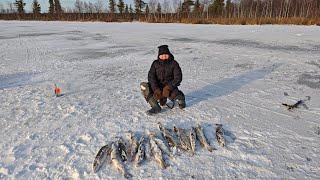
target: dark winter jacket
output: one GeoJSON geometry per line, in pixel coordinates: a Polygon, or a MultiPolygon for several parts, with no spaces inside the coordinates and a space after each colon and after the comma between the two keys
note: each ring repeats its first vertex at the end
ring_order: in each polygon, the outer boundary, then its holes
{"type": "Polygon", "coordinates": [[[151,85],[152,90],[155,91],[156,89],[160,89],[162,90],[164,86],[169,85],[172,90],[178,87],[180,84],[182,80],[182,72],[180,67],[177,61],[174,60],[174,56],[170,53],[170,57],[168,61],[155,60],[152,64],[148,74],[148,80],[151,85]]]}

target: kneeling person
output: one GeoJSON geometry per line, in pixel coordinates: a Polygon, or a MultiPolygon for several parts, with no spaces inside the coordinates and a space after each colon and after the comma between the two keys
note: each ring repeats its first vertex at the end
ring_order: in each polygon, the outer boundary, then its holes
{"type": "Polygon", "coordinates": [[[182,91],[181,92],[178,88],[182,80],[182,72],[178,62],[174,60],[174,57],[169,50],[167,45],[158,46],[159,50],[158,57],[152,64],[148,74],[148,82],[141,82],[141,90],[147,102],[151,105],[151,109],[147,112],[150,114],[154,114],[159,113],[161,110],[160,104],[162,106],[166,105],[167,98],[173,101],[177,100],[180,108],[185,108],[186,104],[185,101],[185,97],[182,91]]]}

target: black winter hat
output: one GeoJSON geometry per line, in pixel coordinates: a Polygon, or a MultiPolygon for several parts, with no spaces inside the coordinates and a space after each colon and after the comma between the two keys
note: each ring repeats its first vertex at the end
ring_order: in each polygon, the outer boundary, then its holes
{"type": "Polygon", "coordinates": [[[171,53],[168,47],[168,45],[162,45],[158,47],[159,49],[158,56],[162,55],[163,54],[167,54],[171,55],[171,53]]]}

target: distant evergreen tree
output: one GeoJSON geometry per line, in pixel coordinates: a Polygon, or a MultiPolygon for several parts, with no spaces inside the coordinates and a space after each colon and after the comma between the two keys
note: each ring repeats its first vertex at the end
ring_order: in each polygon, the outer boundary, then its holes
{"type": "Polygon", "coordinates": [[[142,11],[146,4],[144,1],[140,0],[136,0],[134,1],[135,7],[135,13],[138,15],[142,13],[142,11]]]}
{"type": "Polygon", "coordinates": [[[145,14],[148,16],[150,12],[148,4],[147,3],[145,10],[145,14]]]}
{"type": "Polygon", "coordinates": [[[40,14],[41,12],[41,7],[37,0],[34,0],[32,5],[33,9],[33,14],[40,14]]]}
{"type": "Polygon", "coordinates": [[[217,16],[221,16],[223,14],[224,6],[224,0],[214,0],[213,4],[210,5],[209,10],[213,15],[217,16]]]}
{"type": "Polygon", "coordinates": [[[109,0],[109,7],[110,13],[113,13],[111,14],[115,13],[115,7],[116,5],[115,0],[109,0]]]}
{"type": "Polygon", "coordinates": [[[161,14],[162,12],[161,4],[159,3],[158,3],[156,11],[158,14],[161,14]]]}
{"type": "Polygon", "coordinates": [[[182,4],[182,12],[189,13],[190,12],[190,8],[193,4],[194,6],[194,1],[192,0],[185,0],[182,4]]]}
{"type": "Polygon", "coordinates": [[[62,9],[61,5],[60,0],[54,0],[54,13],[60,14],[61,12],[62,14],[62,9]]]}
{"type": "Polygon", "coordinates": [[[125,6],[125,14],[129,14],[129,9],[127,3],[125,6]]]}
{"type": "Polygon", "coordinates": [[[25,13],[24,8],[24,6],[27,4],[23,2],[25,1],[21,0],[16,0],[15,3],[15,5],[17,9],[18,13],[22,14],[25,13]]]}
{"type": "MultiPolygon", "coordinates": [[[[119,0],[117,7],[118,7],[118,8],[121,15],[124,11],[125,7],[125,5],[123,0],[119,0]]],[[[127,6],[126,7],[127,9],[127,6]]]]}
{"type": "Polygon", "coordinates": [[[52,14],[55,12],[54,1],[55,0],[49,0],[49,13],[52,14]]]}

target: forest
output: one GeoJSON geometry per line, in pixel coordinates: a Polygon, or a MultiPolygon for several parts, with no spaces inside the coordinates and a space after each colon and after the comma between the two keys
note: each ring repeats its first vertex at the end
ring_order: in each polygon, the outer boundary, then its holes
{"type": "Polygon", "coordinates": [[[47,21],[51,20],[60,21],[93,21],[116,22],[128,22],[135,21],[155,23],[182,23],[205,24],[286,24],[311,25],[320,25],[320,0],[227,0],[159,0],[150,0],[147,2],[140,0],[134,0],[134,5],[127,4],[122,0],[99,0],[95,2],[76,0],[73,7],[62,7],[59,0],[48,0],[49,5],[48,9],[42,9],[41,5],[38,0],[34,0],[32,4],[27,4],[22,0],[16,0],[5,5],[0,3],[0,19],[5,20],[40,20],[47,21]],[[25,6],[32,6],[32,11],[26,13],[25,6]]]}

